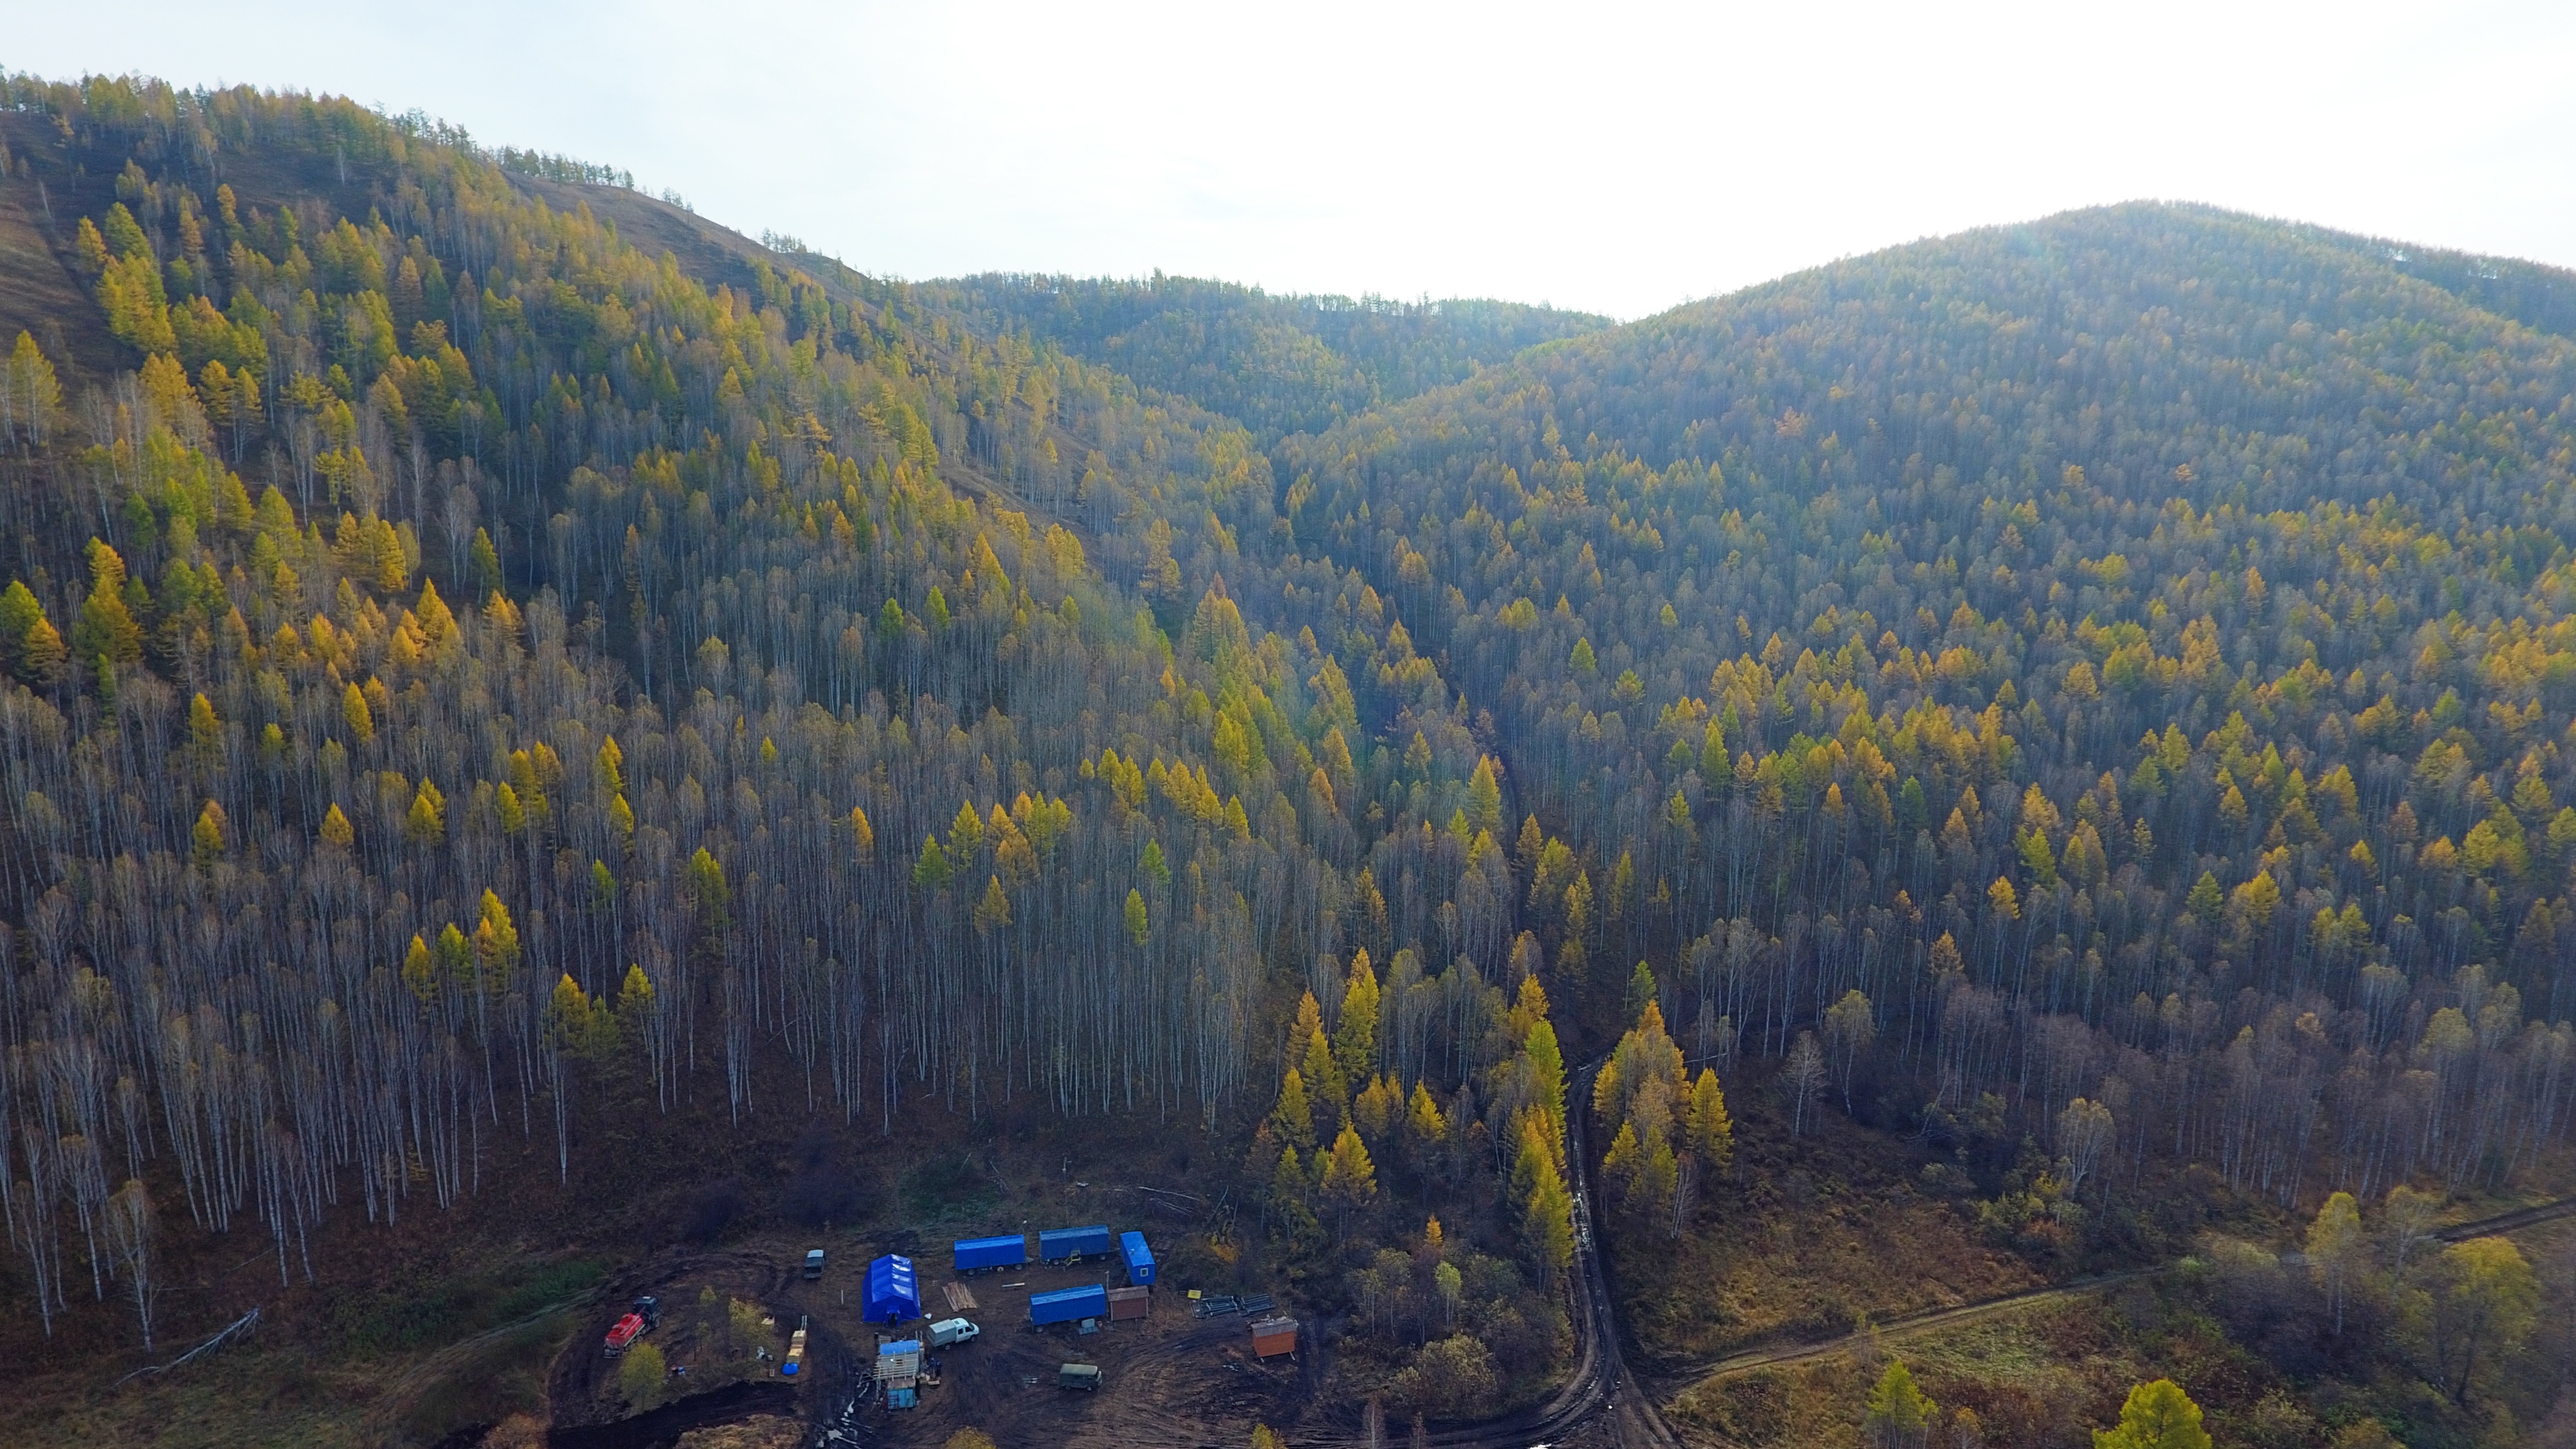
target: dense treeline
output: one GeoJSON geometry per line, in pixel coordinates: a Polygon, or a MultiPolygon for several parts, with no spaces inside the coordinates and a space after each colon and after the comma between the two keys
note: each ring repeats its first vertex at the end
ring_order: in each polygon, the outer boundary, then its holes
{"type": "Polygon", "coordinates": [[[2576,844],[2567,601],[2576,348],[2409,277],[2375,249],[2210,212],[2133,206],[1869,256],[1553,349],[1316,438],[1288,439],[1279,461],[1298,548],[1363,561],[1424,647],[1494,711],[1523,795],[1566,841],[1531,831],[1521,855],[1552,964],[1579,980],[1590,963],[1658,962],[1663,1012],[1696,1057],[1778,1056],[1802,1084],[1843,1062],[1871,1100],[1977,1151],[1990,1190],[2026,1129],[2060,1162],[2044,1191],[2129,1178],[2159,1160],[2207,1161],[2237,1188],[2283,1200],[2342,1186],[2367,1195],[2412,1175],[2502,1177],[2565,1134],[2576,1080],[2576,921],[2566,889],[2576,844]]]}
{"type": "Polygon", "coordinates": [[[925,285],[923,294],[987,332],[1016,331],[1240,422],[1266,441],[1287,433],[1321,431],[1349,417],[1465,379],[1532,346],[1601,329],[1608,319],[1546,307],[1482,300],[1403,303],[1376,297],[1272,296],[1257,288],[1159,274],[1132,282],[993,274],[925,285]]]}
{"type": "Polygon", "coordinates": [[[1513,901],[1497,786],[1447,692],[1358,574],[1245,560],[1276,527],[1267,467],[1244,430],[1011,333],[979,338],[904,289],[803,271],[740,243],[716,281],[636,247],[587,202],[657,226],[677,218],[630,197],[541,191],[435,128],[304,97],[14,81],[6,98],[7,186],[44,183],[53,246],[132,370],[81,384],[31,335],[16,339],[0,401],[7,438],[0,754],[5,761],[0,1204],[44,1315],[145,1271],[113,1229],[154,1184],[210,1231],[255,1214],[291,1276],[332,1203],[386,1219],[474,1192],[496,1134],[551,1135],[569,1173],[586,1079],[631,1072],[663,1106],[716,1094],[736,1118],[777,1104],[887,1127],[904,1104],[1156,1114],[1211,1125],[1260,1117],[1301,991],[1347,1022],[1346,984],[1385,960],[1384,1031],[1348,1060],[1353,1075],[1440,1104],[1448,1157],[1390,1163],[1386,1198],[1315,1161],[1278,1207],[1327,1202],[1345,1234],[1445,1190],[1465,1283],[1446,1313],[1496,1325],[1520,1375],[1543,1376],[1567,1333],[1537,1292],[1563,1261],[1504,1209],[1517,1148],[1562,1126],[1495,1057],[1516,1052],[1513,901]],[[1281,603],[1257,630],[1228,591],[1229,568],[1281,603]]]}

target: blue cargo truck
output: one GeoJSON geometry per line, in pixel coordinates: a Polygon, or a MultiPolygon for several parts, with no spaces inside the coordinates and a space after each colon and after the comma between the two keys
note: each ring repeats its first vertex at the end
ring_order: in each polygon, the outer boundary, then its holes
{"type": "Polygon", "coordinates": [[[1032,1295],[1029,1303],[1031,1325],[1040,1326],[1107,1316],[1106,1289],[1099,1284],[1032,1295]]]}
{"type": "Polygon", "coordinates": [[[1024,1265],[1027,1261],[1025,1235],[1013,1234],[955,1241],[953,1245],[955,1270],[960,1273],[980,1272],[1024,1265]]]}
{"type": "Polygon", "coordinates": [[[1156,1272],[1155,1259],[1141,1231],[1130,1231],[1120,1234],[1120,1243],[1130,1286],[1150,1286],[1155,1282],[1156,1272]]]}
{"type": "Polygon", "coordinates": [[[1045,1230],[1040,1234],[1041,1260],[1050,1263],[1074,1262],[1087,1257],[1106,1257],[1112,1250],[1111,1234],[1106,1224],[1086,1227],[1045,1230]]]}

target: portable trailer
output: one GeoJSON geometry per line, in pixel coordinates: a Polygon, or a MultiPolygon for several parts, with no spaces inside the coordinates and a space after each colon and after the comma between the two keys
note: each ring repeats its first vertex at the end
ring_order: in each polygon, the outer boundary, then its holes
{"type": "Polygon", "coordinates": [[[1150,1314],[1152,1289],[1143,1285],[1107,1289],[1108,1315],[1113,1322],[1143,1319],[1150,1314]]]}
{"type": "Polygon", "coordinates": [[[1108,1311],[1106,1288],[1096,1284],[1032,1295],[1028,1302],[1032,1327],[1105,1317],[1108,1311]]]}
{"type": "Polygon", "coordinates": [[[1129,1230],[1120,1235],[1120,1245],[1126,1268],[1129,1286],[1151,1286],[1156,1280],[1156,1261],[1142,1231],[1129,1230]]]}
{"type": "Polygon", "coordinates": [[[1013,1234],[954,1241],[954,1270],[961,1274],[1021,1266],[1027,1262],[1025,1234],[1013,1234]]]}
{"type": "Polygon", "coordinates": [[[872,1260],[868,1267],[863,1302],[863,1316],[869,1323],[897,1324],[922,1315],[916,1275],[911,1258],[899,1255],[885,1255],[872,1260]]]}
{"type": "Polygon", "coordinates": [[[1256,1356],[1262,1358],[1295,1353],[1297,1345],[1298,1322],[1294,1318],[1278,1317],[1255,1322],[1251,1325],[1252,1341],[1256,1356]]]}
{"type": "Polygon", "coordinates": [[[1040,1257],[1046,1263],[1068,1263],[1091,1257],[1108,1255],[1112,1249],[1111,1231],[1105,1224],[1085,1227],[1069,1228],[1042,1231],[1040,1237],[1040,1257]]]}

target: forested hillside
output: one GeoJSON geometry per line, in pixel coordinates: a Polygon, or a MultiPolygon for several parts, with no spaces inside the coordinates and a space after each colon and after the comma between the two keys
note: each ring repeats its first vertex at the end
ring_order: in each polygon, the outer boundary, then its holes
{"type": "MultiPolygon", "coordinates": [[[[1437,1418],[1533,1399],[1569,1362],[1570,1127],[1584,1126],[1647,1349],[1680,1355],[1718,1313],[1694,1268],[1809,1209],[1802,1158],[1820,1113],[1879,1130],[1895,1193],[2038,1276],[2187,1252],[2208,1222],[2562,1174],[2576,1095],[2576,344],[2568,274],[2175,206],[2098,209],[1864,256],[1628,326],[1540,307],[1283,297],[1206,281],[985,277],[905,286],[760,247],[583,168],[324,98],[11,79],[0,105],[0,1200],[30,1353],[151,1343],[153,1247],[256,1234],[281,1283],[310,1281],[322,1235],[416,1225],[494,1190],[495,1144],[542,1142],[553,1182],[599,1181],[610,1120],[701,1116],[748,1140],[1118,1129],[1197,1143],[1209,1262],[1252,1262],[1343,1323],[1337,1386],[1437,1418]]],[[[622,1203],[596,1231],[647,1244],[673,1229],[622,1203]]]]}
{"type": "Polygon", "coordinates": [[[2502,1172],[2561,1129],[2575,990],[2563,892],[2576,825],[2561,737],[2576,663],[2563,619],[2576,345],[2469,307],[2360,253],[2223,215],[2135,207],[1872,256],[1577,344],[1289,451],[1296,536],[1377,564],[1409,618],[1502,719],[1523,786],[1591,858],[1610,957],[1680,961],[1678,1009],[1706,1044],[1721,1020],[1777,1055],[1850,989],[1868,995],[1891,1057],[1919,1061],[1947,1098],[2000,1086],[2053,1112],[2104,1078],[2127,1090],[2122,1131],[2221,1162],[2231,1179],[2295,1197],[2309,1148],[2326,1176],[2365,1189],[2417,1170],[2502,1172]]]}
{"type": "MultiPolygon", "coordinates": [[[[1359,561],[1466,694],[1491,709],[1523,799],[1569,849],[1528,836],[1529,904],[1557,978],[1607,991],[1648,960],[1656,999],[1595,1098],[1614,1191],[1658,1238],[1689,1223],[1687,1083],[1661,1023],[1695,1059],[1774,1059],[1797,1117],[1823,1101],[1958,1149],[1923,1185],[1975,1197],[1999,1238],[2051,1252],[2153,1238],[2174,1197],[2122,1192],[2194,1163],[2243,1196],[2297,1209],[2338,1188],[2370,1198],[2405,1180],[2497,1184],[2564,1144],[2576,1080],[2575,807],[2576,634],[2567,618],[2576,438],[2576,344],[2430,285],[2391,248],[2197,209],[2136,206],[2076,214],[1867,256],[1559,347],[1277,451],[1296,548],[1359,561]]],[[[2521,267],[2528,315],[2550,323],[2567,277],[2521,267]]]]}
{"type": "MultiPolygon", "coordinates": [[[[332,101],[97,82],[11,87],[4,200],[19,266],[51,263],[85,308],[19,335],[7,372],[6,729],[5,1205],[22,1285],[45,1320],[143,1274],[133,1224],[154,1213],[212,1232],[254,1218],[292,1280],[326,1215],[404,1218],[478,1192],[489,1138],[546,1135],[567,1174],[587,1083],[648,1077],[652,1102],[888,1124],[927,1100],[965,1124],[1013,1103],[1231,1128],[1266,1114],[1286,1031],[1337,1030],[1364,1095],[1376,1070],[1452,1115],[1387,1181],[1447,1183],[1458,1254],[1489,1246],[1470,1304],[1545,1325],[1500,1183],[1514,1164],[1467,1141],[1534,1142],[1562,1121],[1514,1066],[1545,1001],[1506,993],[1511,892],[1491,837],[1434,834],[1469,798],[1476,744],[1365,581],[1309,566],[1260,574],[1318,627],[1248,628],[1222,573],[1274,530],[1267,467],[1244,430],[1014,336],[977,338],[901,290],[803,270],[634,195],[504,169],[462,137],[332,101]],[[1377,974],[1352,944],[1392,962],[1386,1039],[1339,1025],[1342,984],[1377,974]],[[1429,967],[1410,951],[1439,905],[1451,926],[1429,967]],[[1381,894],[1370,860],[1406,867],[1381,894]]],[[[1343,1223],[1383,1205],[1366,1147],[1332,1114],[1299,1188],[1343,1223]]],[[[1562,1321],[1516,1362],[1543,1381],[1562,1321]]],[[[1488,769],[1476,816],[1502,829],[1488,769]]]]}

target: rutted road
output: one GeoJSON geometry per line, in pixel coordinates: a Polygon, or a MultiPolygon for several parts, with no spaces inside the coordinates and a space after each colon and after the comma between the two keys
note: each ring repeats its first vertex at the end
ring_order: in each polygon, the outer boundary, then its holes
{"type": "MultiPolygon", "coordinates": [[[[1590,1157],[1585,1130],[1593,1080],[1606,1057],[1585,1065],[1576,1073],[1568,1094],[1568,1152],[1576,1214],[1576,1237],[1573,1272],[1583,1358],[1591,1367],[1588,1382],[1593,1403],[1567,1421],[1568,1427],[1597,1412],[1607,1411],[1612,1440],[1623,1449],[1680,1449],[1680,1441],[1660,1414],[1653,1390],[1628,1370],[1620,1343],[1615,1302],[1594,1234],[1595,1204],[1589,1172],[1590,1157]]],[[[1587,1376],[1579,1372],[1568,1388],[1586,1382],[1587,1376]]]]}

